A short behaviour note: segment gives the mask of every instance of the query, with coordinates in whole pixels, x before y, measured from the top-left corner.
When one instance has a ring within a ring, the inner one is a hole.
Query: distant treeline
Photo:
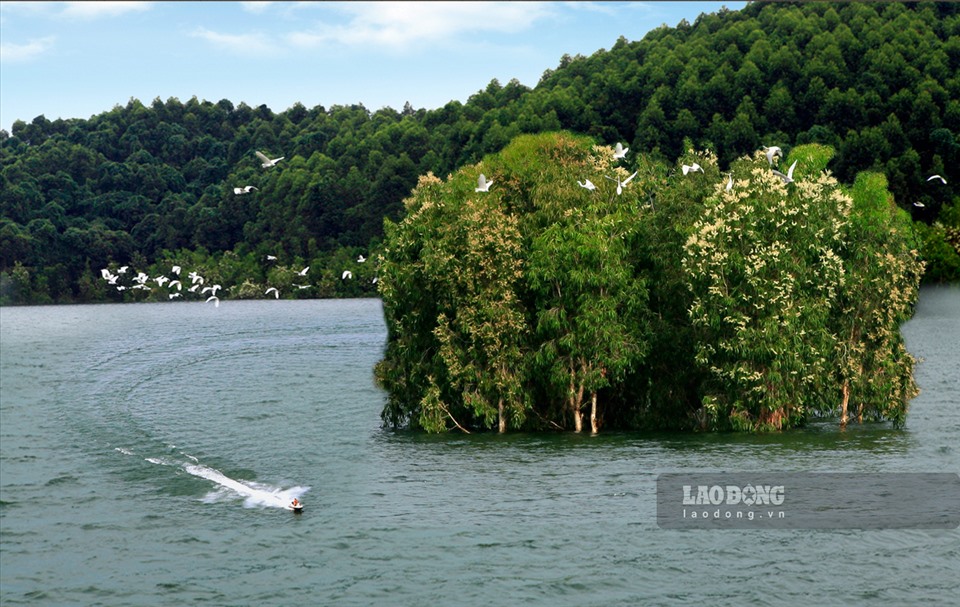
[[[438,109],[369,110],[362,105],[307,108],[299,103],[282,113],[227,101],[135,100],[89,119],[15,121],[11,133],[0,132],[0,301],[7,303],[78,302],[150,297],[104,287],[99,270],[125,264],[149,273],[186,259],[223,280],[222,297],[236,296],[243,281],[249,294],[270,283],[266,255],[275,255],[283,268],[311,267],[309,278],[324,288],[297,292],[297,296],[344,296],[375,292],[373,281],[336,280],[348,262],[379,249],[385,219],[400,220],[403,200],[428,171],[442,177],[501,149],[520,134],[563,130],[586,135],[605,145],[621,141],[635,151],[669,162],[683,154],[683,139],[716,155],[721,167],[765,145],[779,145],[787,155],[795,145],[820,142],[837,150],[829,168],[842,183],[851,183],[860,170],[884,172],[897,204],[912,213],[916,243],[927,263],[926,280],[960,280],[960,188],[960,5],[951,3],[756,3],[741,10],[702,15],[694,22],[659,28],[635,43],[623,39],[589,57],[566,56],[531,89],[514,80],[504,85],[494,80],[463,103],[453,101]],[[285,160],[265,170],[253,154],[256,150]],[[234,187],[258,187],[247,195],[234,195]],[[926,179],[940,174],[947,183]]]

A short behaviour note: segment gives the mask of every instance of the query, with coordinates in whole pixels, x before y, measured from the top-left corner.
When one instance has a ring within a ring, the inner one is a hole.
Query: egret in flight
[[[363,263],[367,260],[366,259],[363,255],[359,255],[357,261],[359,263]]]
[[[946,184],[947,182],[945,178],[938,174],[935,174],[930,176],[926,181],[939,180],[942,184]]]
[[[772,172],[777,176],[781,178],[785,184],[788,183],[792,183],[794,180],[792,175],[795,167],[796,167],[797,162],[796,160],[791,164],[786,175],[774,169]]]
[[[299,272],[298,273],[299,276],[306,276],[306,275],[309,270],[310,266],[308,266],[304,268]]]
[[[578,181],[577,184],[584,188],[592,191],[596,189],[596,187],[589,179],[585,179],[585,181],[583,182]]]
[[[781,148],[777,146],[764,147],[764,148],[768,162],[772,167],[774,157],[782,154]]]
[[[347,270],[345,270],[342,274],[342,280],[350,279],[353,275],[351,271]]]
[[[258,191],[257,187],[250,185],[242,187],[237,187],[233,188],[234,194],[237,195],[241,195],[250,193],[252,191]]]
[[[698,163],[695,162],[691,165],[682,165],[682,171],[685,176],[690,172],[696,172],[698,171],[702,173],[704,172],[702,168]]]
[[[492,179],[488,182],[484,174],[481,173],[478,178],[478,187],[474,190],[477,192],[488,192],[490,187],[493,183]]]
[[[637,170],[635,172],[624,180],[620,181],[619,175],[616,179],[608,176],[603,176],[606,178],[617,183],[617,187],[616,191],[617,195],[621,195],[623,187],[627,185],[637,174]]]
[[[276,165],[279,161],[284,159],[286,157],[280,157],[273,159],[269,158],[260,151],[256,151],[255,153],[257,157],[261,160],[263,168],[269,168]]]
[[[206,300],[206,304],[207,303],[213,302],[215,307],[219,307],[219,298],[215,296],[211,296]]]
[[[265,295],[271,294],[271,290],[274,294],[276,299],[280,298],[279,297],[279,293],[278,290],[274,287],[270,287],[272,288],[268,288],[265,292]]]
[[[620,159],[624,158],[629,150],[629,148],[624,148],[622,144],[618,142],[615,147],[613,157],[615,159]]]

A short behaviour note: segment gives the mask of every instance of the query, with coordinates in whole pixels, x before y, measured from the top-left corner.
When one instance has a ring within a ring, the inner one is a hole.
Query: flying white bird
[[[352,278],[353,275],[351,271],[347,270],[342,273],[342,280],[346,280],[347,279]]]
[[[193,284],[193,286],[188,289],[188,291],[194,293],[199,289],[201,285],[199,284]]]
[[[201,294],[206,294],[209,290],[211,293],[211,295],[216,295],[217,290],[221,289],[221,285],[217,284],[213,284],[215,285],[205,287],[201,290]]]
[[[268,168],[274,166],[281,160],[286,157],[281,157],[273,159],[269,158],[260,151],[256,151],[255,153],[257,157],[261,160],[263,168]]]
[[[258,188],[250,185],[243,187],[237,187],[233,188],[234,194],[237,195],[241,195],[250,193],[252,191],[258,191]]]
[[[619,176],[614,178],[607,176],[603,176],[606,178],[617,183],[617,187],[616,191],[618,195],[621,195],[623,187],[627,185],[637,174],[639,172],[635,171],[634,173],[621,182]]]
[[[797,163],[796,159],[790,166],[786,175],[777,170],[771,170],[774,174],[782,179],[784,183],[792,183],[794,180],[792,175],[795,167]]]
[[[764,148],[768,162],[772,166],[774,157],[782,154],[781,148],[777,146],[771,146],[769,147],[765,146]]]
[[[622,144],[618,142],[615,147],[613,157],[615,159],[620,159],[624,158],[630,148],[624,148]]]
[[[927,181],[931,181],[935,179],[939,180],[942,184],[946,184],[947,183],[946,179],[939,175],[939,174],[935,174],[930,176],[927,180]]]
[[[172,289],[175,285],[178,292],[182,290],[182,285],[180,280],[174,280],[169,282],[168,287]]]
[[[128,268],[128,266],[123,266],[118,269],[118,274],[123,274],[127,272]]]
[[[306,289],[311,287],[313,285],[306,285],[294,284],[291,286],[294,286],[301,290]]]
[[[487,181],[485,175],[481,173],[478,178],[478,187],[474,189],[477,192],[485,192],[489,191],[489,187],[493,184],[493,181]]]
[[[357,261],[359,263],[363,263],[367,260],[366,259],[363,255],[359,255]]]
[[[685,176],[690,172],[696,172],[698,171],[702,173],[704,172],[702,168],[699,164],[694,162],[692,165],[682,165],[682,171]]]
[[[913,205],[919,208],[925,208],[925,205],[921,202],[914,202]]]
[[[297,274],[300,276],[306,276],[310,266],[308,266],[304,268]]]
[[[279,293],[278,290],[274,287],[270,287],[272,288],[268,288],[265,292],[265,296],[266,295],[270,294],[271,290],[274,294],[276,299],[280,298],[279,297]]]
[[[215,296],[210,296],[206,301],[206,303],[210,303],[211,301],[214,303],[215,307],[219,307],[219,298]]]
[[[187,275],[191,280],[194,285],[198,283],[202,285],[204,281],[203,277],[202,277],[195,271],[192,272]]]
[[[169,299],[171,300],[178,297],[181,297],[181,293],[177,292],[175,293],[170,293],[169,295]]]
[[[177,275],[179,276],[181,271],[181,267],[178,265],[173,265],[171,271],[172,273]]]
[[[162,286],[171,279],[165,276],[159,276],[154,278],[155,282],[159,285],[157,286]]]
[[[596,189],[596,187],[589,179],[585,179],[585,181],[583,182],[578,181],[577,184],[584,188],[592,191]]]
[[[277,257],[273,255],[268,255],[270,254],[266,255],[266,260],[271,261],[273,261],[277,260]]]

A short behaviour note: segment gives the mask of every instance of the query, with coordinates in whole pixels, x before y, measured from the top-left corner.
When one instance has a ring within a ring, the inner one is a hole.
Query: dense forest
[[[221,297],[264,297],[267,286],[278,287],[285,297],[355,296],[376,293],[376,263],[357,263],[362,255],[373,262],[382,242],[384,220],[400,221],[404,201],[423,174],[446,176],[502,149],[519,135],[566,130],[608,145],[620,142],[652,159],[670,163],[685,153],[684,142],[713,154],[722,168],[764,146],[777,145],[788,155],[794,146],[817,143],[836,150],[828,168],[841,183],[852,184],[858,173],[868,170],[884,174],[896,204],[912,216],[912,237],[926,264],[925,281],[960,281],[960,170],[960,5],[949,3],[754,3],[741,10],[702,15],[694,22],[656,29],[637,42],[621,39],[588,57],[567,55],[533,87],[493,81],[462,103],[455,101],[436,109],[369,110],[362,105],[308,108],[300,103],[280,113],[227,101],[156,99],[147,105],[135,99],[89,119],[15,121],[10,133],[0,132],[0,303],[31,303],[140,300],[163,297],[157,290],[118,290],[103,279],[102,270],[125,266],[153,277],[179,265],[222,285]],[[254,151],[285,159],[264,169]],[[243,195],[234,188],[256,187]]]
[[[851,187],[843,186],[825,170],[835,151],[821,144],[800,144],[782,162],[776,150],[758,150],[721,169],[715,154],[688,149],[674,164],[593,144],[592,138],[562,132],[519,136],[501,152],[465,167],[445,180],[428,173],[405,202],[407,213],[399,224],[387,220],[380,283],[388,331],[387,349],[375,375],[389,395],[383,414],[386,423],[431,431],[563,428],[581,432],[587,410],[592,433],[603,427],[767,431],[795,427],[819,417],[902,422],[916,389],[912,376],[913,361],[898,330],[915,306],[922,269],[906,212],[896,207],[883,173],[860,172]]]

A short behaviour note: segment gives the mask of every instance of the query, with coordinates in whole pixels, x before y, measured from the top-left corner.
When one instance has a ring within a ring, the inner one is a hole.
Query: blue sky
[[[371,111],[387,106],[400,110],[408,101],[416,108],[439,108],[451,100],[464,101],[496,77],[503,85],[514,78],[533,88],[545,70],[555,68],[564,53],[589,55],[600,49],[609,49],[621,35],[635,41],[660,25],[674,26],[683,19],[693,22],[700,13],[743,8],[743,2],[17,2],[0,1],[0,128],[9,131],[14,120],[30,121],[40,113],[49,118],[89,118],[135,97],[148,105],[154,98],[224,100],[283,111],[298,101],[308,108],[361,103]]]

